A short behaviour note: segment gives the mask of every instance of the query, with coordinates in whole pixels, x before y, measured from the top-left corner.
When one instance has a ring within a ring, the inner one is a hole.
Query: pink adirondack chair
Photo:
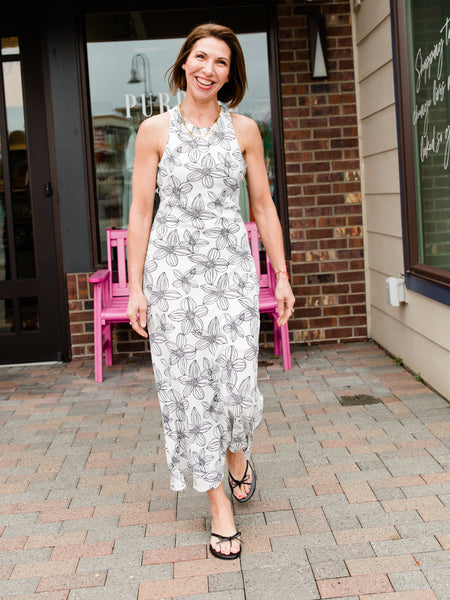
[[[276,278],[273,268],[266,253],[266,273],[261,273],[259,233],[255,222],[250,222],[245,224],[249,238],[250,246],[260,284],[259,309],[261,313],[268,313],[272,318],[274,325],[274,352],[276,356],[282,353],[283,359],[283,365],[285,370],[291,370],[291,358],[289,336],[288,324],[279,327],[276,322],[278,317],[277,308],[277,301],[275,297]]]
[[[116,323],[127,322],[126,310],[128,302],[129,293],[127,280],[126,257],[127,230],[114,230],[107,228],[107,269],[97,271],[89,278],[89,282],[94,284],[94,342],[95,364],[95,382],[103,382],[103,351],[105,351],[105,362],[107,366],[112,366],[112,326]],[[113,248],[117,248],[117,282],[113,282]]]
[[[127,278],[126,258],[127,230],[114,230],[107,228],[107,269],[97,271],[88,280],[94,287],[94,342],[95,364],[95,382],[103,382],[103,352],[105,352],[105,362],[106,366],[112,366],[112,328],[115,323],[128,322],[126,311],[129,294]],[[283,354],[283,364],[285,371],[291,369],[291,363],[288,324],[281,327],[276,324],[277,314],[277,304],[274,292],[276,283],[276,278],[268,257],[266,259],[266,273],[261,273],[259,236],[255,222],[245,223],[249,239],[251,250],[260,284],[259,308],[261,313],[269,313],[274,322],[274,350],[276,355]],[[113,248],[117,249],[117,282],[113,281]]]

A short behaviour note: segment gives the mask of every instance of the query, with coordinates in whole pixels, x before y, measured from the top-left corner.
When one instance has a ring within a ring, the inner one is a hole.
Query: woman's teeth
[[[199,83],[204,86],[212,86],[213,84],[214,83],[208,80],[204,80],[198,77],[196,78]]]

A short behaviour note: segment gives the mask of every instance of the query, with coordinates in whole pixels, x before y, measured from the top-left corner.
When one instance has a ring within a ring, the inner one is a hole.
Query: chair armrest
[[[89,277],[89,283],[97,284],[102,283],[107,280],[108,277],[110,277],[110,271],[106,269],[102,270],[99,270]]]

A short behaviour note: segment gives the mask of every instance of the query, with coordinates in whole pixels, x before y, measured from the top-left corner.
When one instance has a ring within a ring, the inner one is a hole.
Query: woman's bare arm
[[[270,191],[264,159],[262,140],[256,123],[252,120],[241,115],[233,114],[233,124],[247,164],[247,172],[246,179],[254,217],[261,239],[275,272],[284,271],[286,266],[282,230],[276,209]],[[276,295],[278,302],[279,325],[283,324],[288,320],[295,301],[287,276],[280,274],[277,278]]]
[[[148,337],[145,330],[147,318],[147,302],[142,290],[143,272],[146,252],[150,233],[156,184],[157,168],[167,139],[168,125],[168,115],[165,113],[146,120],[140,126],[136,140],[135,149],[135,157],[132,181],[132,204],[130,209],[127,242],[128,282],[130,295],[128,304],[127,315],[134,329],[144,337]]]

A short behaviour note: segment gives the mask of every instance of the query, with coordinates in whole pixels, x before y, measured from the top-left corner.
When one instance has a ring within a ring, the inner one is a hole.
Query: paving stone
[[[426,572],[426,570],[442,569],[446,569],[450,568],[450,551],[438,551],[434,552],[421,552],[415,553],[415,558],[419,564],[423,572]]]
[[[72,589],[69,594],[68,600],[120,600],[137,600],[139,586],[138,582],[132,582],[122,583],[118,585],[109,585],[107,580],[105,587],[93,587],[77,589]]]
[[[146,529],[145,525],[126,527],[118,527],[114,522],[109,525],[100,523],[108,523],[108,519],[92,519],[99,521],[96,525],[91,527],[85,522],[88,532],[86,541],[92,543],[106,541],[112,539],[130,539],[143,538],[145,535]],[[64,529],[64,531],[76,531],[84,528],[80,525],[78,530],[74,524],[71,528]]]
[[[25,579],[0,581],[0,597],[5,598],[9,596],[19,595],[30,594],[34,593],[36,589],[39,582],[39,578],[27,578]]]
[[[244,586],[242,572],[235,572],[231,573],[220,573],[212,574],[208,576],[208,584],[210,593],[219,592],[227,592],[231,590],[241,590]]]
[[[50,559],[51,553],[51,549],[47,548],[41,548],[39,549],[25,549],[13,551],[5,551],[0,553],[0,565],[6,565],[10,564],[15,565],[17,564],[42,562]]]
[[[142,551],[136,550],[126,554],[118,554],[118,553],[106,555],[81,557],[78,563],[77,572],[112,570],[123,568],[131,568],[142,565]]]
[[[358,558],[346,560],[346,564],[350,574],[352,576],[377,573],[391,573],[407,571],[415,571],[420,569],[412,554],[404,554],[400,555],[382,557]]]
[[[223,600],[223,592],[209,592],[205,594],[200,594],[177,596],[171,600]],[[246,600],[245,594],[243,590],[227,590],[227,600]]]
[[[292,522],[296,520],[294,512],[291,510],[278,510],[280,511],[264,512],[265,522],[269,523]]]
[[[375,552],[379,556],[393,556],[408,553],[428,552],[437,551],[441,549],[439,544],[434,536],[424,536],[422,537],[413,537],[404,539],[381,541],[372,542],[371,544]]]
[[[396,526],[405,523],[418,524],[422,524],[423,521],[417,511],[413,510],[409,511],[395,512],[380,514],[369,515],[371,514],[358,515],[358,519],[363,527],[369,527],[395,525]]]
[[[261,598],[283,598],[283,600],[298,600],[299,597],[303,600],[318,600],[320,597],[312,572],[293,566],[285,565],[281,567],[269,568],[259,568],[243,571],[245,594],[246,600],[261,600]]]
[[[423,568],[423,572],[432,589],[436,595],[439,600],[448,600],[450,597],[450,566],[442,568]]]
[[[376,497],[378,501],[397,499],[401,498],[405,498],[404,492],[399,488],[383,488],[377,490],[374,492]]]
[[[335,597],[341,597],[353,593],[357,593],[360,597],[367,594],[381,595],[392,590],[389,580],[385,574],[373,574],[371,575],[361,575],[350,577],[322,580],[317,582],[321,594],[320,598],[329,599]]]
[[[128,567],[110,568],[108,571],[108,583],[112,585],[118,585],[128,581],[129,582],[141,582],[156,581],[164,579],[171,579],[174,575],[173,564],[164,564],[162,565],[138,566]]]
[[[197,545],[209,543],[210,535],[209,537],[209,532],[200,532],[184,533],[184,532],[176,535],[176,546],[178,547],[180,546]]]
[[[450,495],[449,493],[450,487],[450,483],[445,483],[439,484],[435,484],[429,484],[425,486],[422,485],[418,486],[408,486],[403,490],[406,497],[411,497],[430,496],[434,495],[439,497],[439,500],[445,504],[449,504],[443,501],[447,495],[447,499],[450,499]]]
[[[311,566],[316,580],[329,579],[335,578],[346,577],[349,575],[348,570],[344,561],[342,560],[330,559],[328,560],[313,562]]]
[[[426,589],[429,585],[423,573],[419,571],[413,572],[407,572],[389,573],[389,578],[392,585],[395,591],[421,590]]]
[[[306,551],[307,557],[311,564],[319,563],[324,561],[337,560],[348,560],[353,558],[374,557],[375,553],[370,544],[350,544],[346,545],[337,546],[334,548],[321,547],[313,548],[307,548]]]
[[[324,511],[329,525],[332,531],[346,530],[351,529],[355,529],[360,526],[360,522],[356,516],[348,514],[342,514],[334,512],[335,511],[331,512],[329,508],[324,507]]]

